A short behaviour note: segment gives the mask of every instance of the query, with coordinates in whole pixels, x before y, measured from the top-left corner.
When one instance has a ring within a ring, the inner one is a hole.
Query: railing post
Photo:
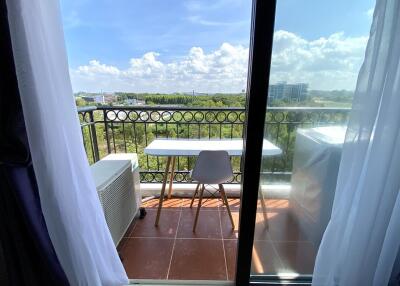
[[[106,109],[103,109],[103,120],[105,128],[105,133],[107,145],[108,154],[111,154],[111,149],[109,137],[108,130],[107,117],[107,113]]]
[[[98,145],[96,128],[95,124],[93,111],[91,111],[89,112],[90,124],[90,129],[93,142],[94,156],[94,162],[96,162],[100,160],[99,151]]]

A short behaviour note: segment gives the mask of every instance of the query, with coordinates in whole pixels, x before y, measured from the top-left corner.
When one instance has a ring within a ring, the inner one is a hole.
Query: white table
[[[144,150],[144,154],[159,156],[198,156],[201,151],[206,150],[226,150],[230,156],[241,156],[243,151],[243,139],[219,139],[217,140],[213,139],[209,140],[205,139],[154,139]],[[270,156],[282,154],[282,150],[267,140],[264,140],[262,155],[265,156]]]
[[[176,156],[198,156],[201,151],[208,150],[226,150],[230,156],[241,156],[243,152],[243,139],[239,138],[237,139],[156,139],[153,141],[144,149],[144,153],[148,155],[161,156],[167,157],[166,169],[165,169],[157,214],[155,225],[156,227],[158,224],[165,193],[169,170],[170,172],[170,176],[168,198],[171,198]],[[264,138],[262,154],[264,156],[272,156],[281,154],[282,150]],[[170,171],[171,162],[173,163]]]

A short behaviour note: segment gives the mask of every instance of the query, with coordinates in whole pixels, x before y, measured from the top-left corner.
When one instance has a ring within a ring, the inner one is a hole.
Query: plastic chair
[[[218,190],[227,209],[232,225],[232,230],[235,227],[224,188],[222,184],[225,183],[233,178],[233,172],[228,153],[225,151],[201,151],[198,157],[191,175],[192,179],[198,182],[197,186],[190,205],[191,208],[198,192],[199,194],[199,199],[193,230],[195,232],[204,192],[205,188],[205,185],[218,184],[219,188]]]

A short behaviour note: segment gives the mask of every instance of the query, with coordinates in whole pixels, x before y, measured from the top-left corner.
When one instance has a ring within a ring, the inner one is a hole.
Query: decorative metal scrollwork
[[[141,175],[141,181],[145,183],[162,182],[165,161],[160,157],[148,156],[143,153],[143,149],[152,140],[159,137],[198,138],[234,138],[243,136],[244,124],[246,120],[246,112],[244,108],[225,108],[167,107],[139,106],[137,107],[85,107],[78,113],[84,139],[84,146],[90,161],[93,162],[111,152],[133,152],[138,153],[140,159]],[[262,173],[280,179],[291,174],[296,129],[346,123],[350,109],[342,108],[301,108],[269,107],[265,117],[266,127],[265,137],[282,149],[283,154],[263,160]],[[175,181],[181,183],[190,182],[189,171],[194,163],[195,158],[179,157],[177,161],[177,170],[174,176]],[[235,175],[231,183],[240,183],[241,178],[240,165],[239,160],[233,162]],[[101,155],[93,156],[94,152]]]

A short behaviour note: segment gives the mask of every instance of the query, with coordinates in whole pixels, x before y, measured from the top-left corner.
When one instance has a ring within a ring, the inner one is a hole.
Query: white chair
[[[202,202],[205,185],[218,184],[218,190],[221,196],[222,200],[226,207],[232,224],[232,230],[235,227],[224,188],[222,184],[225,183],[233,178],[233,172],[228,153],[225,151],[201,151],[198,157],[191,175],[192,179],[198,182],[197,186],[190,205],[191,208],[198,192],[199,194],[199,199],[193,230],[194,233],[195,231]]]

